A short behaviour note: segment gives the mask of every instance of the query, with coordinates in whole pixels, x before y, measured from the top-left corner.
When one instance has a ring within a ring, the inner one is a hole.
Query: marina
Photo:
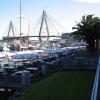
[[[21,100],[22,95],[26,92],[27,89],[36,84],[50,75],[54,75],[53,74],[58,72],[65,73],[66,69],[68,71],[86,71],[95,71],[96,69],[98,67],[95,79],[95,81],[91,97],[91,100],[98,100],[93,98],[100,94],[96,94],[95,91],[98,92],[96,89],[99,87],[99,75],[99,70],[100,62],[97,67],[98,60],[98,59],[97,55],[93,55],[93,59],[89,54],[91,54],[90,49],[92,52],[93,48],[92,47],[94,42],[94,49],[98,49],[97,54],[99,54],[99,44],[98,33],[99,32],[95,31],[95,28],[90,30],[91,33],[95,32],[97,32],[96,36],[84,33],[85,29],[88,30],[88,28],[82,29],[84,25],[83,24],[85,23],[78,24],[74,27],[71,29],[75,29],[75,31],[65,32],[62,26],[55,21],[48,13],[50,11],[47,11],[46,7],[41,11],[42,13],[38,22],[39,26],[35,32],[32,30],[31,32],[30,30],[38,26],[36,22],[34,27],[31,22],[31,21],[27,21],[27,25],[23,28],[23,24],[25,24],[23,20],[23,18],[27,16],[28,12],[27,15],[23,17],[23,12],[26,13],[23,11],[23,7],[24,9],[23,2],[25,1],[19,0],[18,4],[19,6],[18,5],[19,12],[18,10],[19,15],[18,19],[17,24],[14,25],[14,22],[13,17],[9,20],[8,27],[7,31],[4,33],[3,31],[2,39],[0,39],[0,96],[1,100]],[[15,33],[15,26],[19,27]],[[82,18],[87,21],[89,21],[85,19],[85,14]],[[63,17],[59,19],[61,19],[61,21],[63,21]],[[34,10],[34,16],[36,12]],[[59,16],[55,14],[58,18],[59,18]],[[70,23],[66,23],[69,25],[70,27]],[[79,26],[83,25],[83,26],[79,28]],[[26,32],[22,30],[27,30],[27,32]],[[89,26],[87,23],[85,25]],[[75,79],[76,81],[77,77],[77,75]],[[34,17],[33,18],[32,16],[32,20],[34,19]],[[98,81],[98,84],[95,83]],[[92,16],[91,14],[89,18]],[[93,30],[93,32],[91,32],[91,30]],[[76,33],[80,33],[79,35]],[[93,76],[95,73],[93,72]],[[97,35],[97,38],[93,38],[96,37]],[[87,40],[90,39],[91,41]],[[86,31],[88,33],[89,31]],[[76,34],[76,36],[73,35]],[[86,36],[83,35],[86,34]],[[91,40],[94,39],[94,41]]]
[[[80,51],[80,55],[82,55],[84,53],[85,49],[85,47],[67,47],[65,48],[60,48],[43,50],[23,51],[15,52],[11,53],[9,52],[1,52],[0,55],[1,55],[0,58],[0,86],[1,90],[4,89],[4,91],[9,93],[9,89],[10,89],[10,93],[15,92],[20,89],[22,90],[26,88],[39,81],[41,78],[43,76],[56,71],[59,70],[61,70],[65,64],[68,64],[68,59],[73,59],[71,58],[78,56]],[[63,62],[65,59],[65,63],[61,64],[59,64],[61,60],[59,59],[63,58]],[[57,65],[56,66],[56,67],[53,66]],[[58,58],[58,62],[57,60]]]
[[[39,81],[41,78],[42,77],[49,74],[50,73],[55,72],[59,70],[62,70],[65,65],[67,64],[69,59],[73,59],[71,58],[78,56],[76,55],[81,55],[85,52],[86,48],[86,45],[81,46],[83,45],[74,46],[67,44],[70,46],[66,46],[66,43],[60,44],[60,40],[62,40],[61,37],[63,36],[54,36],[56,35],[50,36],[50,35],[48,27],[46,20],[47,19],[42,20],[40,28],[39,36],[16,36],[13,34],[14,36],[12,37],[9,36],[9,33],[11,29],[13,32],[13,27],[11,22],[8,33],[8,36],[3,38],[4,39],[0,41],[0,64],[0,93],[2,98],[4,98],[1,100],[12,100],[12,97],[13,98],[16,98],[17,93],[15,92],[21,91],[19,92],[20,96],[21,94],[24,90],[25,89],[29,87],[33,84]],[[46,26],[47,36],[46,35],[42,36],[42,26],[44,20],[46,22]],[[31,37],[38,37],[38,40],[30,40]],[[61,65],[60,61],[61,58],[66,62],[62,64]],[[53,38],[60,38],[60,39],[52,40],[50,40],[51,36]],[[43,14],[43,18],[44,17],[47,15]]]

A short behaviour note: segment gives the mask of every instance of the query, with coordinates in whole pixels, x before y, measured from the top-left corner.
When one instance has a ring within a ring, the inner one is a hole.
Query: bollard
[[[25,70],[25,71],[22,72],[22,77],[21,75],[22,79],[22,86],[26,86],[26,87],[30,86],[30,72]]]
[[[42,67],[42,74],[46,74],[47,72],[47,68],[46,64],[43,64]]]

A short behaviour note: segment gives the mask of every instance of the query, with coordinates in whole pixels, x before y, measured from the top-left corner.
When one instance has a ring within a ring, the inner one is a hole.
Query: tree
[[[97,44],[99,44],[100,32],[100,21],[99,17],[94,17],[94,15],[89,15],[85,16],[86,15],[82,16],[82,18],[80,22],[76,24],[76,26],[71,29],[74,29],[76,31],[72,32],[72,35],[74,35],[74,37],[80,41],[80,40],[85,41],[88,45],[87,46],[87,50],[92,53],[96,51],[96,48],[97,50],[99,45]]]

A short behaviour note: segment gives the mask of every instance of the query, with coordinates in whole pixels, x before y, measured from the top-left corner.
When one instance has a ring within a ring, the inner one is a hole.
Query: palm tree
[[[94,15],[89,15],[85,16],[85,14],[82,18],[82,20],[78,23],[77,23],[75,27],[72,28],[76,31],[72,32],[72,35],[74,35],[74,37],[80,41],[80,40],[84,41],[88,44],[87,49],[88,51],[92,53],[96,51],[96,49],[98,49],[99,44],[98,46],[99,42],[98,43],[100,36],[100,21],[99,17],[94,17]]]

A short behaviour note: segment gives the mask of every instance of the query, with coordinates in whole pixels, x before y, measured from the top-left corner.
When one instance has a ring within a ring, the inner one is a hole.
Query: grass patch
[[[22,100],[90,100],[91,90],[92,92],[92,87],[94,79],[95,73],[94,71],[64,71],[62,72],[58,72],[54,74],[53,75],[46,78],[47,79],[42,80],[38,83],[34,85],[29,89],[28,89],[24,95],[23,94]]]

